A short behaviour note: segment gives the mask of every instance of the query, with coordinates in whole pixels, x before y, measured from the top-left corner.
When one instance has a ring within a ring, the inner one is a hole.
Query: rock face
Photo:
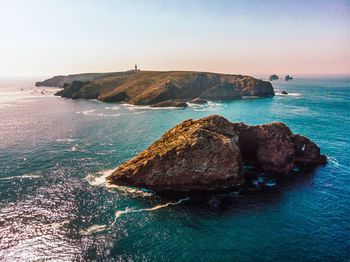
[[[123,72],[100,74],[87,74],[79,75],[59,76],[37,83],[37,85],[45,85],[63,87],[64,89],[58,92],[57,95],[70,98],[96,99],[107,102],[117,102],[124,101],[131,104],[138,105],[151,105],[170,100],[184,100],[189,101],[199,97],[203,99],[216,100],[221,100],[240,99],[244,96],[248,96],[269,97],[274,95],[274,91],[271,83],[248,76],[199,72],[177,71],[160,72],[154,71],[130,71]],[[83,83],[77,86],[77,82]]]
[[[238,136],[234,130],[230,122],[221,117],[210,117],[199,120],[188,120],[183,122],[167,132],[157,141],[147,149],[142,152],[134,158],[126,162],[117,168],[109,178],[110,182],[120,185],[130,185],[149,188],[156,191],[182,191],[205,190],[215,190],[228,187],[241,185],[244,181],[244,177],[241,171],[241,156],[238,144]]]
[[[307,138],[303,136],[293,134],[289,128],[284,123],[278,122],[256,126],[249,126],[242,123],[233,123],[234,128],[239,134],[239,143],[243,160],[244,162],[253,166],[264,172],[279,174],[288,174],[296,167],[303,165],[326,164],[326,157],[320,154],[320,150],[318,146]]]
[[[232,123],[220,116],[215,115],[197,120],[186,120],[168,131],[157,141],[148,148],[132,159],[119,166],[108,178],[109,182],[115,184],[129,186],[145,187],[159,192],[166,191],[186,192],[191,191],[210,191],[242,186],[245,180],[245,173],[242,167],[243,163],[252,165],[264,172],[280,174],[289,174],[296,165],[322,164],[326,163],[326,157],[320,154],[318,146],[305,137],[293,134],[287,126],[282,123],[274,123],[257,126],[249,126],[242,123]]]

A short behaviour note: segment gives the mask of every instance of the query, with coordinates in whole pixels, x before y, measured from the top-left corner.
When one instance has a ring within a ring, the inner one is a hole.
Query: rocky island
[[[120,165],[107,179],[112,184],[140,187],[149,189],[159,192],[198,192],[223,190],[244,185],[247,175],[244,166],[252,166],[261,171],[276,176],[290,176],[296,167],[312,166],[326,163],[326,157],[320,154],[320,150],[318,146],[307,138],[293,133],[285,124],[278,122],[255,126],[249,126],[243,123],[233,123],[217,114],[197,120],[186,120],[168,131],[157,141],[148,148],[130,160]]]
[[[293,77],[289,75],[286,75],[285,77],[285,81],[293,80]]]
[[[257,79],[250,76],[224,74],[201,72],[179,71],[149,71],[131,70],[126,72],[91,74],[82,74],[63,76],[56,76],[41,82],[37,82],[35,86],[51,86],[64,88],[55,95],[75,99],[96,99],[107,102],[125,102],[136,105],[167,106],[185,107],[187,102],[191,101],[195,103],[204,103],[208,100],[221,100],[240,99],[245,96],[264,97],[270,97],[275,95],[274,90],[270,82]]]
[[[279,80],[279,76],[275,74],[271,75],[270,74],[269,79],[270,81]]]

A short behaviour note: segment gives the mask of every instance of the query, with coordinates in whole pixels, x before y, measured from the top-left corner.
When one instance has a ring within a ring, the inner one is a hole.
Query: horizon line
[[[192,70],[180,70],[176,69],[172,70],[147,70],[149,69],[143,70],[139,69],[140,71],[159,72],[198,72],[209,73],[224,74],[241,75],[257,77],[269,76],[275,74],[281,77],[282,76],[291,75],[289,76],[304,77],[350,77],[350,72],[344,73],[314,73],[294,74],[290,72],[288,73],[281,72],[263,73],[236,73],[218,72],[214,71]],[[114,73],[121,72],[125,72],[134,70],[132,69],[126,69],[128,70],[106,71],[102,71],[80,72],[67,73],[43,74],[33,74],[29,75],[25,74],[25,75],[21,74],[5,75],[0,75],[0,78],[16,78],[14,77],[23,78],[46,77],[62,76],[82,74]]]

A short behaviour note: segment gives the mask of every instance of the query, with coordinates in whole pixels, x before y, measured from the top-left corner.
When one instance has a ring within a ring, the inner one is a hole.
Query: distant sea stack
[[[271,97],[275,95],[274,90],[271,83],[248,76],[201,72],[179,71],[149,71],[132,70],[124,72],[93,74],[82,74],[63,76],[57,76],[35,84],[38,86],[51,86],[65,88],[55,95],[75,99],[96,99],[107,102],[125,102],[136,105],[158,105],[163,106],[168,103],[171,106],[184,106],[185,103],[191,100],[198,103],[203,103],[207,100],[223,100],[240,99],[244,96]]]
[[[286,75],[285,77],[285,81],[288,81],[293,79],[293,77],[289,75]]]
[[[244,165],[250,165],[263,172],[275,175],[290,175],[296,167],[319,165],[326,163],[326,157],[320,154],[320,148],[306,137],[294,134],[285,124],[278,122],[255,126],[249,126],[243,123],[232,123],[217,114],[197,120],[186,120],[168,131],[158,140],[149,147],[130,160],[120,165],[107,179],[109,183],[126,186],[133,186],[151,189],[157,192],[165,192],[169,191],[178,192],[213,191],[243,186],[247,178],[247,174],[244,169]]]
[[[275,74],[271,75],[270,74],[269,79],[270,81],[279,80],[279,76]]]

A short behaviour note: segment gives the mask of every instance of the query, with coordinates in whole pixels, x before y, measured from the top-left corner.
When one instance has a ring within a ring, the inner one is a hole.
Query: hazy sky
[[[191,70],[249,74],[255,75],[276,73],[305,74],[350,74],[350,0],[308,1],[264,1],[260,0],[252,1],[187,0],[151,1],[73,0],[30,0],[0,0],[0,75],[50,75],[85,72],[124,71],[131,68],[136,62],[141,69],[156,70]]]

